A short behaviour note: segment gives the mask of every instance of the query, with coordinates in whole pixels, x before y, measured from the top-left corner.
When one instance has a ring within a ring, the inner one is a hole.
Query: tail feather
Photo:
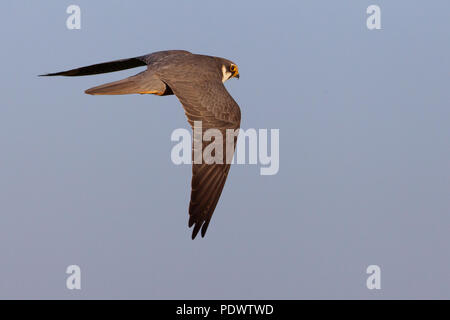
[[[97,95],[112,95],[135,94],[153,94],[162,95],[166,91],[166,87],[165,83],[158,79],[156,76],[148,74],[148,72],[144,72],[134,76],[121,80],[105,84],[91,88],[85,91],[86,94]]]

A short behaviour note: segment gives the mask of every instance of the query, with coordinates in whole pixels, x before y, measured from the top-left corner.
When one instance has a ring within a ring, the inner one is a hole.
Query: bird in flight
[[[161,96],[174,94],[181,102],[190,125],[194,130],[194,122],[201,121],[201,144],[202,150],[211,142],[205,143],[202,138],[204,132],[209,129],[219,130],[224,138],[228,129],[239,131],[241,115],[239,106],[225,88],[224,82],[232,77],[239,78],[239,73],[237,65],[229,60],[217,57],[195,54],[182,50],[157,51],[147,55],[101,63],[61,72],[45,74],[40,76],[84,76],[111,72],[143,66],[147,66],[146,70],[128,78],[94,87],[84,92],[93,95],[154,94]],[[221,194],[230,168],[230,162],[225,159],[227,153],[233,155],[237,138],[235,134],[233,146],[225,145],[231,149],[223,153],[224,160],[213,163],[200,162],[194,161],[192,167],[191,195],[189,207],[189,227],[193,227],[192,238],[193,240],[201,229],[201,236],[204,237]],[[192,148],[193,156],[196,139],[195,134]]]

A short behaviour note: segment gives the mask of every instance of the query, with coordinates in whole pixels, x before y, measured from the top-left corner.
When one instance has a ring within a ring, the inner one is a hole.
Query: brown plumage
[[[227,154],[233,156],[237,135],[234,136],[232,145],[226,145],[226,130],[239,130],[241,116],[239,107],[224,86],[223,82],[233,77],[239,78],[239,73],[236,64],[224,58],[193,54],[187,51],[179,50],[157,52],[134,58],[117,60],[66,71],[48,74],[43,76],[83,76],[117,71],[147,65],[147,70],[131,77],[102,85],[86,90],[87,94],[98,95],[130,94],[134,93],[165,95],[175,94],[183,106],[189,123],[194,128],[194,121],[201,121],[202,129],[202,134],[209,129],[217,129],[222,133],[223,141],[223,163],[205,163],[203,156],[200,163],[194,162],[192,168],[193,174],[191,196],[189,208],[189,227],[194,227],[191,239],[194,239],[200,230],[203,238],[223,189],[230,167],[230,159],[226,159]],[[202,150],[213,141],[201,141]],[[193,161],[195,151],[193,142]],[[200,138],[194,136],[194,142]]]

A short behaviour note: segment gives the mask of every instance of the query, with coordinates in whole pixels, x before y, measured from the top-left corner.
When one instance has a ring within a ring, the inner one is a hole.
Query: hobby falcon
[[[106,62],[61,72],[46,74],[41,76],[84,76],[111,72],[143,66],[147,66],[146,70],[128,78],[87,89],[85,93],[95,95],[148,94],[154,94],[162,96],[174,94],[181,102],[190,125],[194,130],[194,122],[201,121],[202,138],[204,132],[209,129],[218,129],[225,138],[227,129],[239,131],[241,115],[239,106],[227,91],[223,83],[230,78],[239,78],[239,73],[237,65],[229,60],[217,57],[195,54],[182,50],[170,50],[157,52],[137,57]],[[227,152],[223,152],[224,161],[212,163],[199,162],[194,161],[192,167],[191,195],[189,209],[189,227],[193,227],[192,238],[193,240],[201,229],[201,236],[204,237],[212,216],[221,194],[230,168],[230,161],[224,158]],[[228,153],[233,156],[237,134],[234,138],[234,143]],[[204,149],[207,144],[202,140],[200,146]],[[195,135],[192,149],[194,153]]]

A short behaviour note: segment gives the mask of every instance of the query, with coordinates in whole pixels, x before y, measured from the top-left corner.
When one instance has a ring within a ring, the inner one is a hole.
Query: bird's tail
[[[85,93],[95,95],[115,95],[139,93],[144,94],[148,93],[161,95],[168,94],[168,86],[156,76],[147,70],[134,76],[121,80],[105,84],[85,90]],[[76,76],[82,76],[106,73],[128,69],[147,65],[145,61],[145,56],[111,61],[74,69],[60,72],[44,74],[39,76],[67,76],[71,77]]]
[[[166,84],[162,81],[156,76],[151,74],[147,71],[141,73],[122,80],[117,81],[105,84],[91,88],[85,91],[86,94],[97,95],[112,95],[135,94],[153,94],[162,95],[166,92],[167,88]]]

